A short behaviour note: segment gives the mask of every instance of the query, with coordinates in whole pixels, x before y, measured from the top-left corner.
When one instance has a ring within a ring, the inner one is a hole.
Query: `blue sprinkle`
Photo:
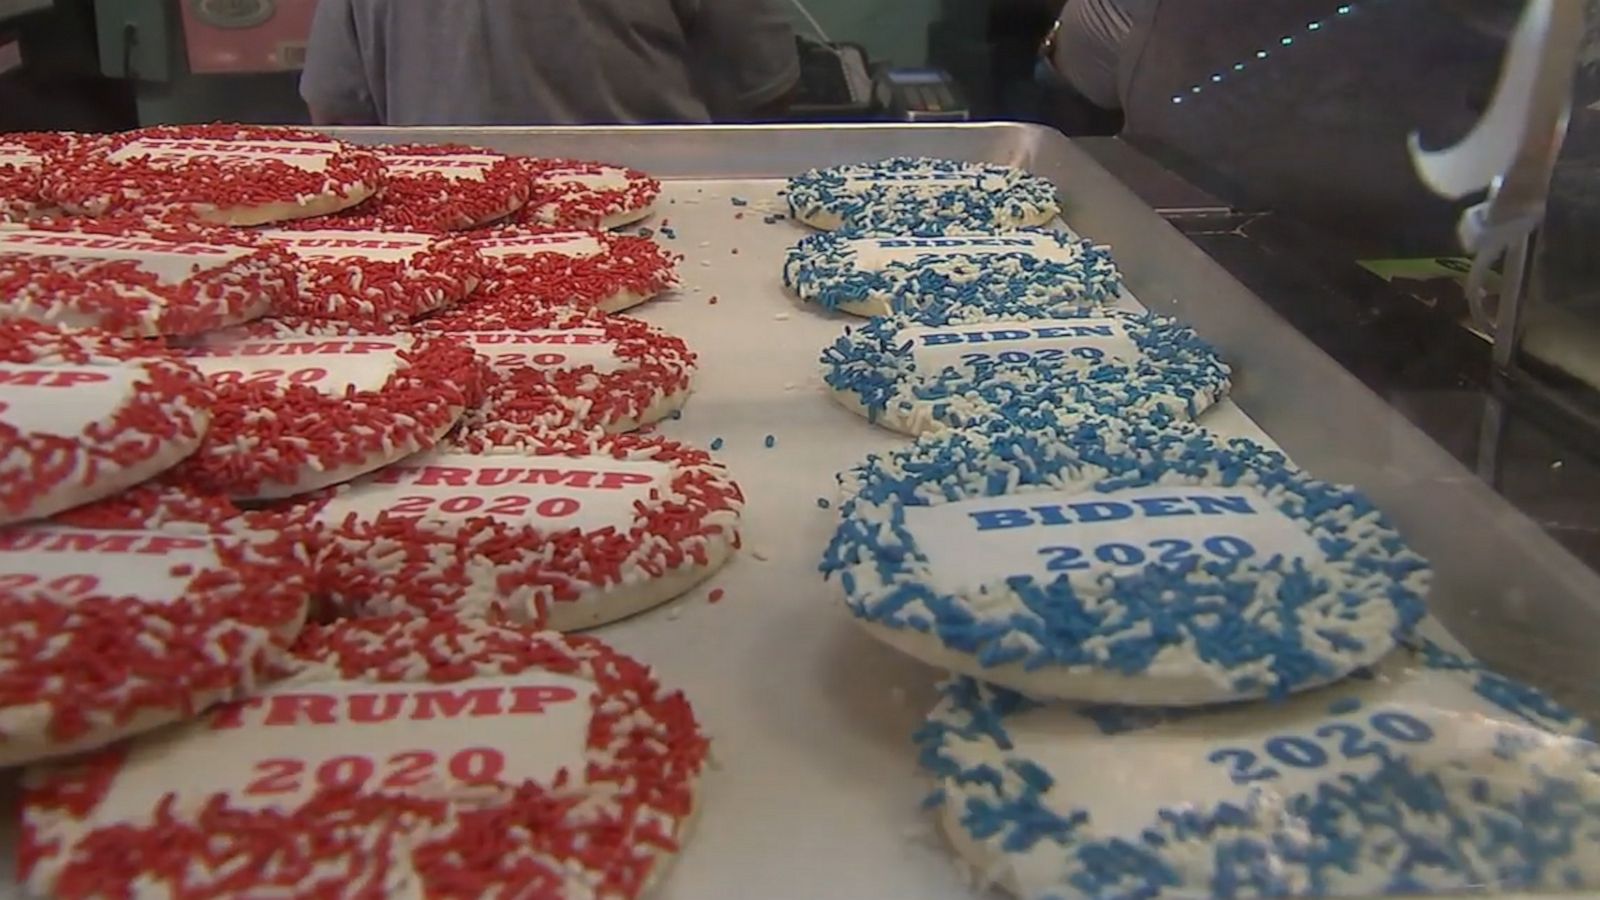
[[[747,200],[736,196],[731,198],[731,205],[738,207],[745,207],[749,205]]]
[[[713,439],[710,445],[710,449],[714,451],[720,450],[724,445],[724,440],[720,437],[718,437]]]
[[[764,446],[769,449],[775,447],[777,441],[775,435],[768,434],[764,440]]]
[[[819,497],[815,501],[818,508],[823,509],[828,509],[831,505],[827,499]]]
[[[652,229],[646,227],[642,227],[637,230],[637,235],[644,238],[649,238],[653,236],[654,232]]]

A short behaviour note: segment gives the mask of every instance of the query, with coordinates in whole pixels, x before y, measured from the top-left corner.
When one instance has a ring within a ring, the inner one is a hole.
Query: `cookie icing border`
[[[900,313],[919,316],[925,308],[953,304],[995,307],[1029,305],[1065,314],[1090,311],[1114,305],[1124,294],[1124,282],[1108,248],[1063,232],[1033,228],[1007,232],[960,233],[961,237],[1001,237],[1025,235],[1034,239],[1047,239],[1075,253],[1072,262],[1043,259],[1027,251],[981,254],[931,253],[912,261],[892,261],[879,270],[863,270],[853,265],[856,255],[849,245],[865,236],[848,232],[827,232],[804,237],[787,252],[783,268],[783,284],[798,297],[823,308],[868,317]]]
[[[1102,309],[1075,316],[1063,316],[1049,311],[1019,307],[1004,312],[951,303],[914,314],[881,317],[847,330],[820,354],[823,380],[838,400],[876,424],[914,436],[963,422],[949,413],[1001,372],[1015,371],[1057,387],[1068,397],[1068,382],[1084,386],[1075,396],[1084,397],[1089,406],[1108,414],[1136,415],[1159,408],[1178,418],[1192,420],[1226,396],[1231,386],[1230,369],[1190,327],[1168,317]],[[1144,357],[1136,362],[1110,360],[1067,366],[1054,366],[1038,362],[984,364],[971,371],[947,366],[939,372],[919,372],[908,344],[898,337],[905,329],[978,324],[1070,324],[1085,317],[1118,319]]]
[[[1282,457],[1242,438],[1223,442],[1201,428],[1156,414],[1141,423],[1085,414],[1051,425],[1049,412],[1039,412],[1033,422],[995,419],[981,427],[922,438],[905,449],[873,458],[846,476],[841,520],[819,566],[825,577],[838,579],[848,610],[875,636],[907,652],[955,671],[1034,695],[1093,702],[1185,705],[1284,695],[1328,683],[1389,653],[1421,621],[1432,569],[1408,547],[1381,512],[1354,489],[1313,479]],[[1273,557],[1256,564],[1233,560],[1147,565],[1135,574],[1099,576],[1093,586],[1075,585],[1063,576],[1048,584],[1018,574],[964,595],[946,593],[930,584],[930,568],[905,523],[904,507],[1045,490],[1078,490],[1085,494],[1154,485],[1248,487],[1309,534],[1327,557],[1312,567]],[[1232,596],[1247,591],[1252,600],[1243,606]],[[1196,619],[1174,612],[1187,605]]]
[[[505,460],[609,456],[619,460],[660,462],[672,467],[671,482],[634,506],[634,522],[625,532],[610,526],[592,531],[544,531],[529,526],[506,526],[485,515],[440,522],[382,515],[367,520],[349,514],[342,522],[324,524],[315,535],[320,582],[336,608],[355,616],[450,613],[527,623],[562,631],[585,628],[633,614],[677,596],[724,564],[739,547],[743,492],[724,467],[703,450],[661,438],[629,435],[594,437],[572,432],[551,435],[531,428],[520,444],[486,451],[448,446],[440,449]],[[663,597],[650,594],[618,611],[612,598],[658,582],[672,590]]]
[[[872,162],[809,170],[788,180],[786,198],[794,218],[823,230],[847,230],[859,234],[934,236],[969,230],[1009,230],[1046,224],[1061,211],[1057,187],[1049,180],[1007,165],[921,157],[894,157]],[[999,186],[966,185],[945,191],[901,196],[880,186],[857,190],[846,187],[849,178],[870,179],[879,174],[908,172],[970,175],[999,179]]]
[[[474,895],[533,890],[537,895],[638,897],[659,879],[689,830],[710,747],[683,695],[663,689],[650,669],[597,640],[444,617],[405,617],[309,626],[297,641],[287,683],[353,682],[447,684],[471,678],[542,670],[594,682],[584,767],[546,785],[530,780],[458,802],[445,798],[326,789],[288,812],[240,810],[221,793],[201,810],[154,809],[148,821],[84,832],[79,824],[105,796],[121,762],[119,747],[65,765],[34,768],[25,775],[20,873],[24,881],[41,894],[70,894],[104,880],[131,859],[154,855],[165,860],[136,877],[167,886],[225,893],[276,886],[293,891],[367,892],[387,896],[456,890]],[[283,860],[283,840],[290,835],[303,841],[309,868]],[[202,844],[209,858],[239,862],[205,869],[190,865]]]

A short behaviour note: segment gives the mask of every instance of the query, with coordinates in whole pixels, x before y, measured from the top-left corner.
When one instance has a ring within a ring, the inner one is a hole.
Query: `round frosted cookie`
[[[23,228],[0,228],[0,291],[8,300],[0,309],[0,318],[24,318],[72,329],[96,328],[134,336],[191,335],[252,320],[266,314],[274,305],[287,303],[296,290],[293,262],[282,254],[223,229],[186,227],[149,229],[102,221],[50,221]]]
[[[207,376],[215,392],[210,429],[199,450],[175,471],[177,477],[204,490],[240,499],[270,499],[308,492],[351,479],[433,446],[477,399],[482,371],[472,350],[444,336],[348,333],[313,336],[282,327],[276,334],[266,328],[214,335],[207,342],[180,350],[183,359]]]
[[[473,245],[486,260],[486,276],[477,302],[497,310],[537,309],[555,305],[612,313],[631,308],[678,286],[677,258],[650,239],[595,231],[541,231],[524,228],[508,228],[474,237]]]
[[[42,185],[46,199],[75,214],[98,216],[125,214],[161,218],[192,218],[223,225],[246,226],[329,214],[358,204],[384,187],[384,170],[377,154],[310,131],[288,128],[221,124],[149,127],[78,144],[62,157],[60,166],[45,173]]]
[[[442,611],[523,622],[562,631],[579,630],[629,616],[665,602],[692,588],[722,565],[737,547],[742,494],[723,467],[703,451],[655,438],[617,437],[598,439],[566,434],[527,441],[522,447],[481,454],[448,447],[389,467],[326,498],[315,515],[322,528],[317,556],[322,590],[344,612],[363,616]]]
[[[1372,504],[1352,488],[1317,481],[1249,440],[1221,442],[1202,429],[1157,414],[1144,424],[1091,416],[1060,423],[990,421],[986,426],[919,440],[908,448],[870,460],[850,476],[849,498],[821,569],[842,586],[848,608],[872,635],[924,661],[1038,697],[1135,704],[1188,705],[1284,695],[1328,683],[1381,658],[1419,622],[1432,572]]]
[[[469,437],[507,424],[548,429],[575,427],[613,433],[629,432],[662,419],[681,409],[688,397],[696,357],[682,340],[636,319],[556,308],[541,311],[497,313],[474,306],[425,321],[422,327],[447,333],[475,350],[489,368],[481,402],[464,416],[457,434]]]
[[[50,212],[53,206],[45,200],[41,191],[41,181],[46,168],[55,163],[61,153],[68,149],[77,136],[63,133],[0,133],[0,222],[19,221]]]
[[[484,261],[467,240],[416,233],[325,229],[320,219],[304,228],[262,230],[257,233],[265,242],[298,260],[298,291],[274,309],[281,316],[308,319],[325,319],[370,326],[396,325],[459,303],[477,288],[484,272]]]
[[[661,687],[650,669],[596,640],[444,618],[407,617],[309,627],[296,644],[292,676],[255,697],[71,764],[38,767],[26,773],[22,878],[39,895],[119,894],[383,897],[488,896],[635,898],[657,884],[690,829],[709,746],[685,697]]]
[[[528,160],[463,145],[402,144],[372,148],[379,154],[387,174],[386,188],[366,203],[325,220],[325,227],[413,231],[434,233],[472,228],[510,216],[526,203],[532,189]]]
[[[985,393],[982,385],[1000,375],[1038,379],[1042,387],[1058,391],[1063,399],[1083,397],[1088,405],[1108,414],[1139,415],[1159,408],[1180,419],[1193,419],[1228,393],[1229,369],[1193,330],[1171,318],[1111,310],[1070,317],[1020,308],[998,313],[952,304],[910,315],[886,316],[848,330],[821,354],[823,378],[837,402],[887,428],[916,435],[963,422],[971,402]]]
[[[196,450],[207,427],[210,392],[203,378],[189,366],[135,342],[87,334],[64,334],[30,322],[0,322],[0,524],[40,518],[114,494],[169,469]]]
[[[216,702],[249,692],[281,661],[281,646],[297,632],[305,618],[310,587],[303,535],[281,516],[244,515],[217,501],[186,494],[140,488],[114,502],[77,510],[56,520],[0,530],[0,726],[0,766],[77,752],[187,717]]]
[[[1195,710],[1149,710],[1045,704],[965,677],[951,680],[918,736],[921,763],[938,780],[932,803],[953,848],[989,881],[1019,897],[1372,896],[1600,887],[1600,833],[1591,826],[1600,810],[1600,755],[1582,723],[1535,691],[1431,646],[1399,652],[1379,669],[1281,703],[1260,703]]]
[[[940,237],[859,237],[843,232],[807,236],[789,251],[784,267],[784,284],[802,299],[826,308],[863,316],[880,316],[897,312],[912,313],[942,305],[995,307],[1029,305],[1065,314],[1095,310],[1113,303],[1122,295],[1122,277],[1107,250],[1063,232],[1030,230],[1005,233],[961,233]]]
[[[579,160],[531,160],[533,184],[532,198],[519,214],[519,222],[530,225],[574,229],[612,229],[624,226],[648,217],[661,190],[660,182],[639,171],[626,167]]]
[[[828,232],[839,229],[895,235],[933,235],[1035,227],[1051,221],[1060,211],[1056,187],[1048,180],[1010,166],[916,157],[897,157],[874,162],[813,170],[789,179],[786,196],[795,219]]]

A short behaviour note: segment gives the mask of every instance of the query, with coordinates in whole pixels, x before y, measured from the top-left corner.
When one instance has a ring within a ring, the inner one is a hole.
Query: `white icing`
[[[1057,320],[1027,320],[971,323],[933,327],[910,327],[895,333],[897,347],[910,342],[912,358],[919,372],[936,372],[947,367],[972,369],[979,363],[1041,363],[1059,367],[1088,365],[1100,362],[1132,362],[1142,356],[1122,320],[1108,317],[1089,317]]]
[[[435,452],[389,466],[330,500],[318,514],[324,524],[337,524],[353,513],[361,520],[375,520],[380,514],[448,523],[486,516],[507,524],[533,527],[543,531],[629,529],[635,518],[634,503],[651,501],[652,494],[668,487],[672,472],[670,465],[652,461],[620,460],[604,456],[521,456],[505,454],[481,455]]]
[[[1089,491],[1034,491],[905,509],[905,521],[919,551],[928,559],[932,583],[947,593],[966,594],[1015,576],[1030,576],[1046,584],[1064,575],[1077,584],[1092,585],[1108,573],[1124,574],[1141,570],[1150,563],[1197,555],[1202,561],[1248,558],[1258,565],[1277,555],[1314,564],[1325,559],[1313,538],[1253,489],[1164,485],[1100,493]]]
[[[556,253],[572,258],[589,258],[600,255],[606,248],[590,233],[579,231],[572,231],[482,239],[474,242],[474,247],[487,258],[495,259],[537,253]]]
[[[384,155],[385,166],[393,174],[415,174],[432,173],[441,175],[452,180],[483,181],[491,169],[502,161],[501,157],[491,155],[467,154],[446,156],[426,155],[391,155]]]
[[[270,229],[259,232],[290,253],[305,259],[340,259],[353,258],[387,262],[408,261],[431,246],[435,240],[428,235],[393,232],[322,230],[301,231]]]
[[[895,263],[909,263],[928,258],[939,259],[955,257],[980,259],[994,256],[1020,253],[1031,257],[1066,263],[1076,259],[1079,252],[1071,245],[1063,246],[1051,235],[1016,233],[993,235],[956,235],[937,237],[894,237],[855,239],[846,242],[845,247],[853,253],[856,267],[868,271],[879,271]]]
[[[0,254],[18,253],[30,256],[59,256],[77,259],[133,262],[137,268],[154,276],[159,283],[177,286],[197,273],[230,264],[254,252],[250,247],[173,242],[144,238],[18,229],[0,230]]]
[[[134,596],[146,601],[163,603],[181,601],[192,578],[200,571],[219,568],[218,538],[203,535],[81,529],[39,525],[19,527],[0,532],[0,588],[40,589],[65,598],[91,595]]]
[[[451,335],[462,339],[494,368],[505,373],[523,368],[552,369],[569,369],[592,365],[597,373],[611,373],[624,367],[624,361],[617,355],[617,343],[606,339],[606,332],[598,327],[560,330],[500,331],[467,332]]]
[[[332,396],[343,396],[351,387],[358,391],[379,391],[404,364],[399,353],[410,349],[415,341],[406,336],[364,337],[307,337],[232,340],[184,350],[185,359],[214,381],[228,383],[265,383],[279,386],[302,385]]]
[[[276,161],[311,172],[322,172],[341,149],[338,143],[316,141],[226,140],[141,138],[128,142],[107,157],[112,163],[120,163],[147,156],[151,163],[181,165],[197,158],[204,157],[235,164],[257,164],[269,161]]]
[[[1453,761],[1491,760],[1498,736],[1510,730],[1558,753],[1571,740],[1508,720],[1505,711],[1476,694],[1464,676],[1406,664],[1386,664],[1374,680],[1351,679],[1283,703],[1241,705],[1229,711],[1211,711],[1112,736],[1067,705],[1048,705],[1006,718],[1004,728],[1015,749],[1006,755],[1035,761],[1057,781],[1041,798],[1049,808],[1065,816],[1087,810],[1086,838],[1137,840],[1140,831],[1158,824],[1160,809],[1215,810],[1223,801],[1248,808],[1252,801],[1277,810],[1284,800],[1346,776],[1365,778],[1376,773],[1385,755],[1412,760],[1413,769]],[[1058,845],[1042,840],[1034,851],[1007,855],[1029,896],[1052,893],[1059,885],[1064,857]],[[955,753],[966,761],[999,761],[993,744],[962,743]],[[1354,709],[1334,714],[1331,703],[1359,701]]]
[[[22,432],[59,435],[81,442],[85,427],[92,423],[105,421],[133,400],[143,369],[124,366],[49,366],[0,363],[0,421]]]
[[[32,169],[41,168],[45,162],[44,157],[29,150],[15,145],[6,145],[0,138],[0,167],[9,167],[19,169]]]
[[[981,176],[975,172],[952,172],[930,169],[922,171],[881,172],[868,175],[847,175],[844,179],[844,189],[849,192],[862,192],[876,188],[884,188],[894,193],[934,194],[958,188],[977,188],[981,186]]]
[[[588,171],[583,169],[569,168],[548,169],[539,173],[539,180],[573,183],[592,189],[613,191],[626,189],[631,184],[626,170],[609,167],[605,167],[598,171]]]
[[[479,677],[450,683],[299,683],[273,686],[254,698],[219,709],[203,719],[163,731],[135,742],[91,819],[97,823],[144,821],[170,792],[180,811],[193,812],[215,794],[226,793],[232,807],[294,809],[310,798],[319,786],[363,788],[365,792],[440,798],[493,795],[489,782],[550,784],[562,769],[582,779],[595,686],[591,681],[534,670],[514,676]]]

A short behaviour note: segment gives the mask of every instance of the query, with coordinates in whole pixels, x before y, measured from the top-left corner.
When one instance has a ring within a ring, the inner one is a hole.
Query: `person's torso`
[[[356,36],[380,117],[390,125],[579,123],[705,121],[709,114],[693,86],[686,35],[672,0],[353,0]]]

